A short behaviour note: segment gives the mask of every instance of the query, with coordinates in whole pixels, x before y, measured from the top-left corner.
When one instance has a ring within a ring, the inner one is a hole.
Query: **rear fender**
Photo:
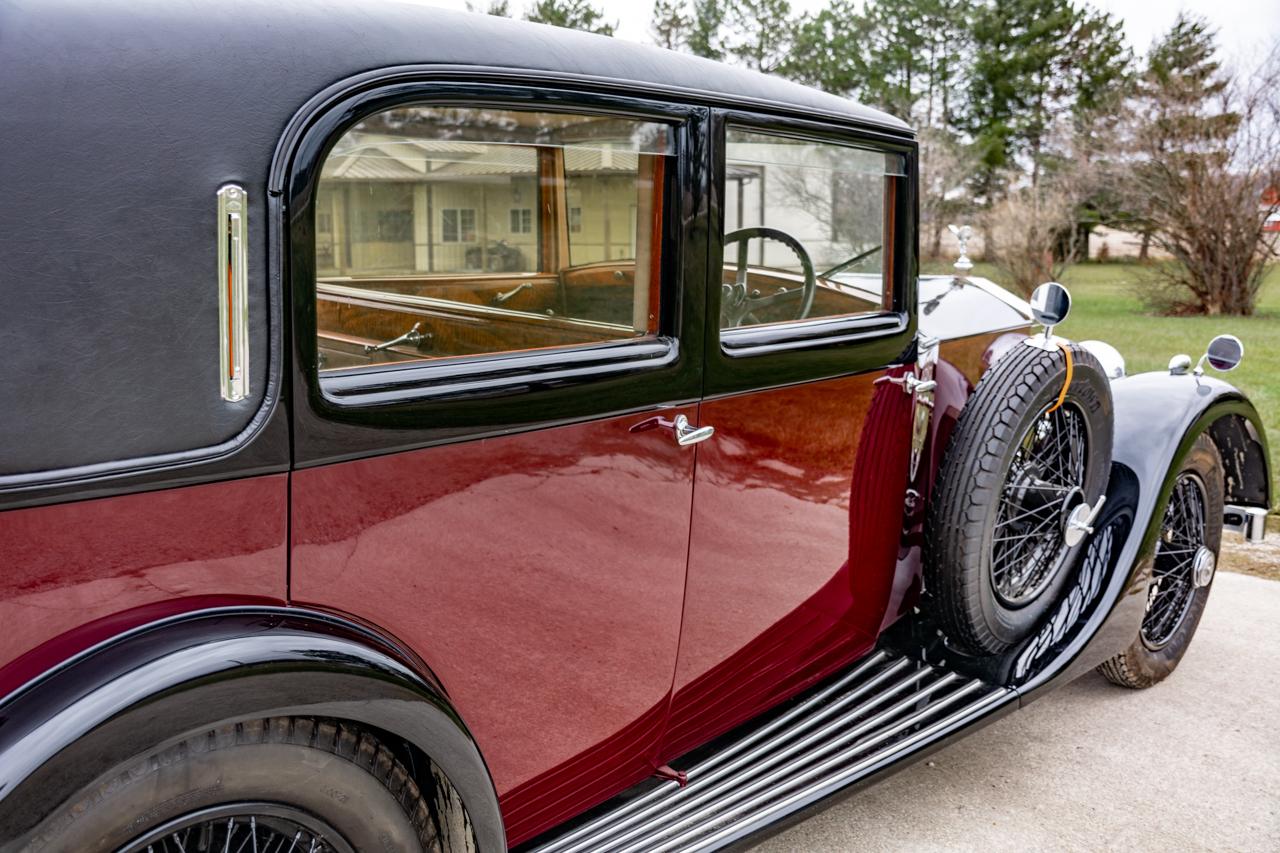
[[[431,675],[416,671],[409,656],[370,629],[324,614],[290,608],[257,607],[208,610],[148,625],[99,646],[5,700],[0,709],[0,835],[5,850],[20,847],[23,838],[67,796],[128,759],[221,724],[268,716],[305,715],[350,721],[399,738],[429,757],[456,787],[469,812],[481,851],[504,851],[506,846],[494,785],[474,740]]]

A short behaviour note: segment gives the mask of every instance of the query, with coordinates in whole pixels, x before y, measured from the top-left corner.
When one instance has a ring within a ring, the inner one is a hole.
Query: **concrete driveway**
[[[956,744],[759,845],[758,851],[1020,851],[1041,850],[1278,851],[1280,840],[1280,582],[1225,572],[1219,574],[1194,642],[1174,675],[1146,692],[1118,689],[1093,672]]]

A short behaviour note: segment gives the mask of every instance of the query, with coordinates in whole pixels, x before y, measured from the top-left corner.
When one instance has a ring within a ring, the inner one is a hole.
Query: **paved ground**
[[[758,846],[760,851],[909,851],[1151,850],[1156,851],[1225,850],[1280,851],[1280,582],[1224,572],[1218,576],[1196,638],[1178,670],[1166,681],[1146,691],[1126,691],[1092,674],[1041,699],[943,751]]]

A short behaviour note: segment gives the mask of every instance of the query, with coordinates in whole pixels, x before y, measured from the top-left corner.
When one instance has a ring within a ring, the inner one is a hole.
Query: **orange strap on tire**
[[[1056,401],[1046,412],[1046,414],[1052,413],[1062,406],[1064,402],[1073,378],[1073,360],[1070,345],[1060,342],[1058,344],[1064,355],[1066,362],[1066,372],[1064,383]]]

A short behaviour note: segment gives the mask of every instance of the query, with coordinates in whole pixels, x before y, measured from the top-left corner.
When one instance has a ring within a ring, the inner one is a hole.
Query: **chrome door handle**
[[[364,353],[379,352],[404,343],[419,344],[424,340],[431,338],[431,333],[420,332],[421,322],[417,322],[409,331],[397,337],[375,345],[369,344],[364,346]]]
[[[685,415],[681,414],[674,419],[674,432],[676,443],[683,447],[695,444],[711,438],[715,432],[714,427],[709,425],[696,428],[692,427]]]

